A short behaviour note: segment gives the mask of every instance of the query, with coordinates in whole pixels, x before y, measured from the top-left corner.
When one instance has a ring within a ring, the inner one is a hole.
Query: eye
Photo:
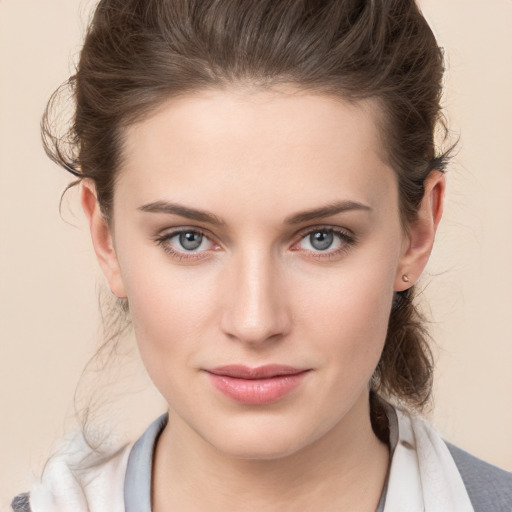
[[[354,236],[342,230],[331,228],[318,228],[309,231],[303,235],[299,242],[294,246],[293,250],[303,251],[312,253],[317,257],[325,256],[326,257],[336,256],[341,252],[349,249],[355,242]]]
[[[339,240],[336,240],[333,232],[319,231],[315,231],[303,239],[303,242],[306,242],[309,246],[315,250],[324,251],[330,248],[337,242],[339,243]]]
[[[210,250],[215,250],[218,246],[211,241],[205,234],[200,231],[189,229],[183,229],[163,235],[157,238],[156,242],[168,253],[179,260],[189,258],[196,258],[204,256],[204,253]]]

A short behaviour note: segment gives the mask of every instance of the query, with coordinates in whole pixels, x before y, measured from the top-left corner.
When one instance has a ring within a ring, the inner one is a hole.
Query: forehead
[[[395,176],[383,159],[376,104],[370,101],[353,104],[331,96],[294,91],[228,89],[203,91],[169,100],[148,118],[127,128],[124,142],[123,159],[115,195],[129,193],[141,203],[162,199],[215,203],[220,198],[235,202],[239,197],[241,205],[247,206],[262,199],[277,198],[284,209],[294,208],[299,201],[302,208],[313,207],[322,202],[344,199],[374,202],[388,197],[383,192],[391,187],[391,196],[395,195]]]

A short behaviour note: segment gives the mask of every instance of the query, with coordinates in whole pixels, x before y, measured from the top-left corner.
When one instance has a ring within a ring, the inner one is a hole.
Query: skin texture
[[[430,255],[436,227],[441,215],[444,179],[437,171],[430,175],[418,217],[404,233],[400,221],[396,175],[387,164],[374,117],[375,105],[371,101],[354,105],[328,96],[292,91],[231,89],[206,91],[168,101],[154,115],[126,129],[123,160],[114,195],[113,225],[107,226],[99,212],[93,183],[83,182],[82,199],[98,258],[113,294],[128,298],[137,342],[147,371],[169,405],[169,424],[159,440],[154,461],[153,510],[376,510],[388,467],[388,450],[371,431],[367,387],[383,347],[394,292],[409,287],[418,279]],[[211,385],[206,370],[231,363],[253,367],[274,363],[310,370],[299,386],[284,398],[266,405],[243,405],[223,395]],[[165,202],[211,213],[218,223],[171,213],[148,211]],[[204,234],[199,249],[187,252],[180,243],[177,228]],[[342,203],[346,210],[312,219],[294,219],[299,213]],[[320,232],[334,240],[328,250],[317,250],[309,235]]]

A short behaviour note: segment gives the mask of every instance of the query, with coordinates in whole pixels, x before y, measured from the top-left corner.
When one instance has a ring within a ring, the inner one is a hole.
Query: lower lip
[[[284,375],[261,379],[251,379],[235,378],[227,376],[207,373],[214,387],[228,397],[240,403],[245,404],[261,405],[276,402],[290,393],[297,388],[305,377],[308,371],[304,371],[296,374]]]

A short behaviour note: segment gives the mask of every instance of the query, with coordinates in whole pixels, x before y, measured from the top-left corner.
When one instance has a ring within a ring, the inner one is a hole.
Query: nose
[[[276,341],[284,336],[291,330],[291,317],[286,298],[287,296],[282,272],[271,256],[262,256],[258,251],[254,251],[250,254],[240,255],[231,269],[225,283],[223,307],[221,315],[221,328],[226,335],[231,338],[252,346],[262,346],[268,341]]]

